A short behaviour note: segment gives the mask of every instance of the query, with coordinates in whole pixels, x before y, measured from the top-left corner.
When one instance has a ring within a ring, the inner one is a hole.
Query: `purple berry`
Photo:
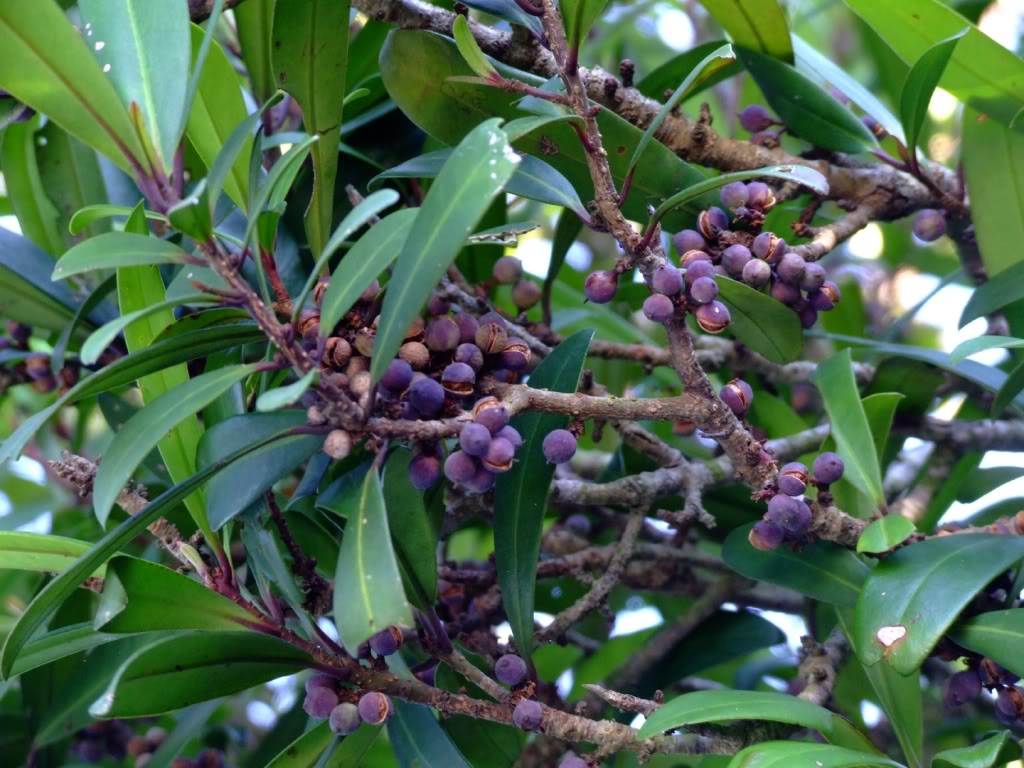
[[[456,348],[460,339],[460,331],[458,326],[452,318],[447,316],[433,318],[425,330],[424,342],[431,351],[438,352],[450,351]]]
[[[712,258],[709,254],[702,250],[691,250],[683,253],[680,259],[680,264],[683,269],[687,269],[697,261],[712,262]]]
[[[389,698],[384,694],[377,692],[368,692],[361,697],[358,703],[358,712],[363,721],[371,725],[379,725],[383,723],[390,717],[392,710],[392,706]]]
[[[797,310],[798,315],[802,328],[806,330],[812,328],[818,320],[818,311],[808,302],[804,301],[798,305]]]
[[[810,304],[815,309],[820,312],[826,312],[832,310],[837,303],[839,303],[840,297],[839,289],[834,282],[826,280],[819,290],[809,292],[807,297]]]
[[[766,211],[773,207],[776,201],[772,189],[766,183],[756,181],[748,184],[748,199],[747,206],[750,208]]]
[[[523,659],[517,655],[513,654],[505,654],[499,658],[494,667],[494,674],[498,681],[506,685],[513,687],[520,685],[526,677],[527,673],[527,666]]]
[[[574,513],[567,518],[564,523],[567,529],[576,534],[585,537],[589,535],[592,529],[592,525],[590,519],[585,515],[581,513]]]
[[[522,264],[519,259],[512,256],[501,256],[495,263],[492,269],[492,274],[495,280],[501,284],[512,284],[519,280],[523,271]]]
[[[724,250],[721,257],[721,264],[731,276],[737,276],[741,275],[746,264],[753,258],[749,249],[745,246],[741,244],[734,244]]]
[[[584,290],[587,299],[593,303],[602,304],[610,302],[616,294],[618,282],[618,274],[613,270],[603,270],[590,273],[585,281]]]
[[[702,277],[695,280],[690,287],[690,295],[696,303],[706,304],[717,298],[719,290],[716,281],[711,277]]]
[[[503,426],[495,435],[495,437],[499,437],[509,441],[517,451],[521,448],[523,444],[522,438],[519,432],[512,426]]]
[[[974,670],[965,670],[953,674],[947,681],[944,691],[944,700],[947,706],[951,708],[961,707],[977,698],[982,692],[982,686],[977,674]]]
[[[529,347],[524,341],[516,340],[512,340],[507,343],[504,349],[501,353],[501,363],[508,371],[523,371],[529,366],[531,359],[531,352]]]
[[[809,528],[811,521],[811,515],[809,507],[802,501],[783,494],[778,494],[769,501],[765,520],[774,523],[783,529],[785,533],[795,536],[803,535]]]
[[[471,343],[475,341],[475,336],[479,326],[479,321],[472,315],[466,312],[462,312],[456,316],[455,320],[460,332],[460,343]]]
[[[587,764],[583,759],[572,753],[567,753],[559,764],[559,768],[588,768]]]
[[[495,400],[485,402],[484,407],[480,407],[475,411],[474,418],[476,423],[483,426],[492,434],[496,434],[506,426],[509,418],[507,409]]]
[[[664,264],[656,269],[653,274],[651,280],[651,284],[653,289],[656,293],[668,296],[673,296],[679,293],[682,289],[682,276],[678,269],[670,264]]]
[[[451,304],[441,296],[435,293],[429,299],[426,306],[428,314],[435,316],[445,314],[451,310]]]
[[[997,694],[995,706],[998,714],[1003,715],[1004,721],[1015,721],[1020,718],[1022,705],[1024,705],[1024,700],[1018,690],[1013,686],[1008,686],[999,689]]]
[[[782,256],[779,262],[776,270],[779,278],[784,282],[796,285],[800,284],[806,265],[804,259],[796,253],[790,252]]]
[[[541,724],[543,717],[543,706],[538,702],[533,700],[525,699],[519,702],[514,709],[512,718],[515,726],[526,731],[533,731],[538,729]]]
[[[820,289],[826,280],[826,273],[823,267],[819,264],[815,262],[805,263],[803,274],[800,280],[800,287],[804,290],[808,292],[814,291]]]
[[[534,282],[530,280],[521,280],[515,284],[511,293],[511,297],[514,304],[521,310],[526,310],[534,306],[541,299],[541,288]]]
[[[824,452],[815,459],[812,466],[812,472],[815,482],[822,485],[829,485],[836,482],[842,478],[844,471],[844,464],[839,455],[833,452]]]
[[[485,426],[479,423],[471,422],[463,426],[459,436],[459,444],[463,451],[470,456],[479,458],[486,455],[490,446],[492,438],[490,430]]]
[[[781,544],[784,538],[784,533],[781,527],[769,521],[759,521],[752,528],[748,535],[748,540],[753,547],[762,551],[770,551],[778,548]]]
[[[759,288],[763,287],[769,283],[772,273],[771,268],[766,261],[758,259],[752,259],[745,264],[741,275],[743,282],[755,288]]]
[[[462,343],[456,350],[454,357],[455,362],[466,364],[477,373],[483,367],[484,363],[483,352],[473,343]]]
[[[702,236],[697,231],[690,229],[685,229],[676,234],[673,238],[673,244],[680,255],[692,250],[701,251],[706,247],[706,242]]]
[[[806,466],[798,462],[791,462],[784,465],[779,472],[778,487],[782,493],[793,497],[802,495],[805,491],[808,480],[808,471]]]
[[[751,248],[752,252],[756,257],[774,265],[779,261],[786,252],[787,246],[784,240],[771,232],[763,232],[754,239]]]
[[[803,298],[798,287],[790,283],[778,279],[773,282],[770,292],[771,296],[780,302],[789,306],[793,306]]]
[[[414,381],[408,389],[408,400],[422,416],[429,418],[437,414],[444,405],[445,391],[441,384],[425,376]]]
[[[489,490],[494,486],[496,478],[495,473],[482,466],[476,471],[473,477],[463,483],[463,485],[470,493],[482,494]]]
[[[912,226],[913,234],[919,239],[925,242],[934,242],[946,234],[946,222],[945,217],[941,211],[930,209],[926,209],[919,212],[915,217]]]
[[[728,209],[735,210],[746,205],[748,200],[748,193],[747,186],[744,182],[738,181],[727,184],[720,189],[720,199],[723,205]]]
[[[477,465],[473,458],[464,451],[456,451],[449,455],[444,464],[444,475],[453,483],[463,484],[471,480],[477,471]]]
[[[380,383],[383,387],[392,392],[397,394],[403,392],[409,385],[413,376],[413,372],[411,366],[405,361],[400,359],[396,359],[391,361],[387,370],[381,378]]]
[[[698,218],[698,230],[705,238],[715,240],[729,225],[729,216],[721,208],[713,207],[701,212]]]
[[[338,703],[338,698],[336,693],[332,689],[321,687],[315,687],[307,693],[303,703],[304,711],[310,716],[319,719],[324,719],[328,718],[331,712]]]
[[[516,449],[508,440],[500,437],[496,437],[491,440],[490,445],[486,454],[483,458],[483,464],[488,470],[499,473],[507,471],[511,469]]]
[[[329,716],[329,727],[332,732],[337,735],[349,735],[358,729],[362,722],[357,705],[348,702],[344,702],[336,706],[331,712]]]
[[[716,334],[724,331],[731,321],[731,317],[728,308],[721,302],[716,300],[707,304],[703,304],[696,310],[695,314],[698,325],[705,331],[709,333]]]
[[[652,294],[643,302],[643,312],[646,317],[653,322],[662,323],[666,322],[672,318],[674,311],[674,306],[671,299],[667,296],[660,294]]]
[[[426,490],[432,487],[441,479],[441,465],[439,460],[436,456],[424,453],[413,458],[408,465],[408,475],[411,484],[418,490]]]
[[[694,261],[687,267],[685,275],[685,281],[688,285],[692,285],[697,280],[704,277],[714,278],[715,274],[715,266],[709,261]]]
[[[556,429],[546,435],[543,441],[542,448],[544,455],[548,462],[556,464],[564,464],[571,460],[577,450],[577,441],[573,433],[565,429]]]
[[[764,107],[760,105],[754,104],[743,109],[738,115],[739,121],[742,128],[748,132],[753,133],[764,131],[777,123],[770,115]]]
[[[444,389],[453,394],[463,396],[473,393],[475,385],[475,373],[472,367],[462,362],[453,362],[447,366],[442,373],[441,382]]]
[[[503,320],[501,323],[488,321],[489,322],[482,322],[476,332],[474,340],[476,345],[485,354],[497,354],[503,351],[507,343],[508,336],[506,326]]]
[[[401,645],[403,640],[403,635],[401,629],[396,626],[390,626],[369,637],[369,645],[374,654],[383,657],[393,655]]]
[[[753,398],[753,391],[749,384],[741,379],[735,378],[725,385],[720,392],[720,398],[733,412],[736,416],[742,418],[751,406]]]

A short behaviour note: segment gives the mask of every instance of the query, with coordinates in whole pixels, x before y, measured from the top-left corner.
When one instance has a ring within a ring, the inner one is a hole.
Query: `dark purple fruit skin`
[[[325,674],[315,674],[306,680],[305,685],[305,690],[307,694],[314,688],[326,688],[330,690],[334,690],[337,682],[336,678]]]
[[[556,429],[546,435],[543,441],[542,448],[544,456],[549,463],[563,464],[571,460],[575,454],[577,447],[576,437],[566,429]]]
[[[730,408],[737,417],[742,417],[749,409],[752,403],[754,395],[752,389],[748,383],[741,379],[737,378],[727,383],[720,392],[720,397],[725,404]]]
[[[408,475],[411,483],[417,490],[426,490],[432,487],[441,479],[441,465],[438,457],[428,454],[421,454],[410,461],[408,468]]]
[[[742,271],[742,281],[755,288],[760,288],[768,284],[771,278],[772,272],[770,267],[765,261],[753,258],[747,262]]]
[[[433,318],[426,328],[424,338],[424,342],[429,349],[435,352],[451,351],[455,349],[459,343],[461,334],[459,327],[453,319],[446,316]]]
[[[731,321],[731,317],[728,309],[724,304],[717,300],[700,306],[695,313],[698,325],[706,332],[714,334],[724,331]]]
[[[805,492],[808,479],[808,471],[806,466],[798,462],[791,462],[784,465],[781,469],[779,474],[778,483],[779,490],[784,494],[791,496],[800,496]]]
[[[394,393],[401,393],[408,387],[411,382],[413,374],[412,367],[405,361],[400,359],[396,359],[391,361],[387,370],[381,378],[380,383],[383,387]]]
[[[709,254],[702,250],[692,250],[684,252],[681,256],[680,261],[681,268],[687,269],[697,261],[712,262],[712,258]]]
[[[844,471],[844,464],[841,458],[835,452],[824,452],[815,459],[812,466],[812,472],[814,480],[819,484],[824,485],[829,485],[837,481],[842,478]]]
[[[818,320],[818,311],[806,301],[798,305],[797,310],[798,315],[802,328],[806,330],[812,328]]]
[[[511,294],[512,299],[517,308],[524,310],[531,308],[541,299],[541,289],[537,284],[530,280],[520,280],[514,287]]]
[[[349,735],[358,729],[362,722],[357,705],[348,702],[344,702],[335,707],[330,714],[329,719],[329,726],[331,731],[337,735]]]
[[[804,290],[809,292],[820,289],[826,280],[826,274],[824,268],[819,264],[815,262],[805,263],[803,274],[800,281],[800,287]]]
[[[674,305],[669,297],[662,294],[653,294],[644,301],[642,309],[645,316],[653,322],[660,323],[664,323],[671,319],[674,313]]]
[[[408,391],[408,397],[409,401],[423,417],[431,417],[437,414],[444,404],[445,394],[443,387],[437,382],[431,379],[424,377],[413,382]]]
[[[495,263],[492,269],[492,275],[497,282],[503,284],[513,284],[521,277],[523,270],[521,260],[512,256],[501,256]]]
[[[519,702],[514,709],[512,718],[515,726],[526,731],[533,731],[538,729],[543,718],[543,709],[541,704],[533,700],[525,699]]]
[[[757,209],[766,210],[775,205],[775,199],[772,189],[765,183],[756,181],[748,183],[748,198],[747,207]]]
[[[496,436],[491,442],[487,453],[483,458],[483,463],[485,467],[493,472],[505,472],[511,469],[515,453],[515,447],[507,440]]]
[[[722,203],[726,208],[734,210],[746,205],[748,197],[747,185],[743,182],[739,181],[730,183],[722,187],[720,191],[720,199]]]
[[[722,254],[721,263],[729,274],[733,276],[737,276],[742,275],[745,266],[753,257],[749,249],[745,246],[741,244],[734,244],[725,249]]]
[[[369,640],[370,649],[378,656],[389,656],[395,653],[402,644],[403,636],[400,628],[394,626],[390,626],[370,637]]]
[[[947,706],[953,708],[960,707],[976,699],[982,692],[982,686],[977,674],[974,670],[965,670],[953,674],[947,681],[944,691],[944,700]]]
[[[713,239],[717,238],[720,233],[728,228],[729,224],[729,216],[721,208],[713,207],[701,212],[698,218],[698,228],[701,234],[706,238]]]
[[[801,535],[806,532],[810,525],[811,515],[809,507],[801,501],[780,493],[773,497],[769,502],[765,519],[779,526],[785,533],[793,535]]]
[[[941,211],[930,209],[919,211],[913,220],[912,229],[915,236],[925,242],[934,242],[946,234],[946,223],[945,218]]]
[[[770,551],[776,549],[782,544],[784,537],[784,533],[781,527],[769,521],[759,521],[752,528],[748,535],[748,539],[751,545],[755,548],[762,551]]]
[[[693,282],[690,288],[690,296],[697,302],[701,304],[706,304],[717,298],[719,291],[718,286],[714,279],[710,277],[701,277]]]
[[[519,432],[512,426],[503,426],[495,435],[495,437],[500,437],[509,441],[517,451],[521,448],[523,444],[522,438]]]
[[[499,658],[495,665],[494,670],[495,676],[499,682],[512,687],[520,685],[526,677],[527,673],[527,666],[523,659],[517,655],[513,654],[505,654]]]
[[[503,406],[499,405],[480,410],[475,417],[475,422],[487,428],[492,434],[496,434],[508,424],[508,410]]]
[[[491,443],[492,437],[490,430],[484,425],[477,423],[470,423],[463,426],[459,436],[459,444],[463,451],[470,456],[477,457],[482,457],[486,455]]]
[[[792,284],[777,279],[773,283],[770,292],[771,296],[780,302],[789,306],[795,305],[802,299],[799,288]]]
[[[679,293],[682,289],[683,280],[680,271],[670,264],[664,264],[656,269],[653,274],[651,280],[651,286],[656,293],[663,294],[667,296],[673,296]]]
[[[618,274],[611,270],[591,272],[586,279],[584,286],[584,292],[588,300],[594,303],[601,304],[610,302],[616,294],[618,282]]]
[[[566,528],[580,536],[588,536],[592,529],[592,524],[590,520],[586,515],[579,513],[575,513],[567,518],[564,522]]]
[[[383,723],[390,717],[392,710],[392,705],[389,698],[384,694],[377,692],[368,692],[361,697],[358,703],[358,712],[363,721],[372,725],[378,725]]]
[[[470,455],[463,451],[456,451],[449,455],[444,464],[444,474],[451,482],[461,484],[470,480],[475,474],[477,470],[477,464]]]
[[[784,255],[779,262],[776,270],[779,278],[787,283],[798,285],[801,281],[805,268],[806,264],[803,258],[796,253],[790,252]]]
[[[316,687],[307,693],[303,704],[303,708],[306,713],[312,717],[319,719],[326,719],[334,708],[338,703],[338,698],[336,693],[328,688]]]
[[[702,251],[706,246],[706,242],[700,234],[694,230],[690,229],[679,231],[673,238],[673,244],[680,256],[688,251],[693,250]]]
[[[455,320],[460,332],[460,343],[470,343],[474,342],[476,333],[479,327],[479,321],[472,315],[466,312],[462,312],[456,316]]]
[[[713,278],[715,274],[715,269],[713,264],[709,261],[695,261],[687,267],[685,275],[685,281],[687,285],[691,285],[697,280],[703,277],[708,277]]]
[[[454,359],[456,362],[465,363],[477,373],[483,367],[484,361],[483,354],[479,348],[473,343],[461,343],[455,352]]]
[[[754,104],[743,109],[738,115],[739,121],[742,128],[748,132],[754,133],[766,130],[776,123],[774,120],[763,106]]]
[[[785,241],[771,232],[763,232],[754,239],[751,248],[753,254],[758,258],[768,262],[770,264],[775,264],[781,259],[787,248]]]
[[[531,358],[531,353],[527,344],[521,341],[515,340],[509,342],[501,354],[501,361],[503,366],[510,371],[521,371],[526,369],[529,365]]]
[[[581,758],[573,754],[567,754],[559,764],[559,768],[588,768],[587,763]]]
[[[464,487],[472,493],[484,493],[493,487],[496,479],[495,473],[481,466],[477,471],[472,478],[463,483]]]
[[[451,393],[459,395],[471,394],[475,384],[475,373],[472,367],[467,364],[460,362],[454,362],[446,366],[442,374],[442,386]]]

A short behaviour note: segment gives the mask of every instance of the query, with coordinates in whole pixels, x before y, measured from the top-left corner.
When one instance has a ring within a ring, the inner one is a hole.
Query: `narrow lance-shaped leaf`
[[[827,710],[797,697],[775,692],[732,690],[714,690],[689,693],[671,700],[650,715],[638,733],[642,739],[684,725],[733,720],[765,720],[788,723],[826,732],[832,728],[832,714]]]
[[[266,391],[259,396],[256,403],[256,409],[261,412],[272,411],[287,407],[296,403],[315,381],[319,374],[319,370],[314,367],[296,381],[285,386]]]
[[[937,43],[928,49],[912,66],[902,89],[900,99],[900,117],[906,136],[906,145],[911,157],[916,159],[916,149],[927,114],[928,107],[934,92],[957,45],[968,30],[964,29],[955,36]]]
[[[989,280],[974,289],[959,319],[958,328],[962,328],[970,322],[999,310],[1016,301],[1024,299],[1024,261],[1006,269],[997,280]]]
[[[391,534],[399,566],[409,599],[416,607],[425,612],[432,611],[437,595],[437,570],[436,555],[438,536],[436,520],[432,519],[426,507],[424,495],[413,487],[408,476],[409,463],[412,457],[410,451],[400,450],[393,453],[386,464],[383,485],[383,491]]]
[[[24,647],[11,672],[12,678],[30,670],[82,651],[91,649],[119,639],[116,635],[97,632],[90,623],[81,623],[63,627],[38,635]]]
[[[760,768],[789,768],[793,766],[814,766],[818,768],[903,768],[900,764],[886,757],[837,746],[804,742],[776,741],[769,741],[747,747],[735,755],[726,768],[746,768],[753,766]]]
[[[985,335],[966,340],[957,345],[949,355],[951,363],[956,364],[976,354],[991,349],[1004,348],[1008,349],[1024,347],[1024,339],[1014,337]]]
[[[574,53],[569,54],[578,56],[579,50],[590,29],[601,15],[609,0],[561,0],[560,7],[565,27],[567,42]]]
[[[887,552],[902,543],[914,533],[915,529],[913,521],[901,515],[887,515],[868,525],[858,539],[856,550],[861,553],[876,553]]]
[[[936,754],[933,759],[932,768],[999,768],[1022,758],[1022,747],[1009,731],[1003,731],[968,747],[945,750]]]
[[[371,367],[373,381],[379,380],[397,351],[413,318],[419,311],[496,195],[500,193],[511,176],[519,161],[495,119],[486,121],[473,129],[454,151],[425,198],[400,255],[384,298]]]
[[[62,536],[21,531],[0,531],[0,569],[26,570],[47,573],[57,573],[67,568],[89,548],[90,543]]]
[[[701,2],[737,45],[761,52],[787,62],[792,62],[793,56],[790,35],[784,9],[778,0],[701,0]]]
[[[501,78],[494,67],[483,53],[472,34],[466,16],[458,15],[452,27],[453,37],[460,52],[473,71],[481,77],[496,82],[500,82]]]
[[[153,265],[168,263],[184,263],[189,255],[174,243],[143,235],[126,232],[110,232],[86,240],[67,251],[54,267],[52,279],[58,280],[89,271],[132,266]]]

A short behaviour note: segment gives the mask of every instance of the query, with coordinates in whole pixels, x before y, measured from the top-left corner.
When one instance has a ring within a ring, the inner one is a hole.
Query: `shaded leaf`
[[[802,330],[798,316],[792,310],[768,295],[758,291],[743,283],[724,276],[716,276],[719,287],[719,298],[729,308],[731,319],[729,330],[739,341],[773,362],[782,364],[798,359],[803,345]]]
[[[945,750],[936,754],[932,761],[932,768],[994,768],[1019,759],[1022,755],[1022,748],[1009,731],[1003,731],[968,747]]]
[[[988,280],[974,288],[959,320],[958,328],[962,328],[972,321],[993,313],[1019,300],[1024,299],[1024,263],[1017,263],[1008,267],[1003,271],[999,280]]]
[[[713,40],[696,46],[668,60],[653,70],[636,83],[635,87],[645,96],[660,101],[666,92],[673,88],[680,82],[710,53],[722,47],[725,40]],[[743,71],[742,65],[736,60],[711,74],[693,88],[691,96]]]
[[[832,729],[832,714],[827,710],[797,697],[775,692],[734,690],[708,690],[685,694],[667,702],[648,717],[638,733],[639,738],[646,738],[682,726],[702,723],[741,720],[765,720],[793,724],[827,733]]]
[[[276,388],[264,392],[257,398],[256,411],[267,412],[281,409],[295,404],[302,396],[315,382],[319,375],[319,370],[314,367],[296,381],[288,385]]]
[[[973,338],[960,343],[950,352],[949,357],[951,363],[955,364],[982,351],[999,348],[1011,349],[1024,347],[1024,339],[1012,337],[993,335],[985,335]]]
[[[423,493],[413,487],[408,476],[408,466],[412,457],[409,451],[400,450],[393,453],[386,464],[383,485],[383,493],[391,535],[406,594],[415,606],[426,613],[432,610],[437,597],[437,555],[438,533],[436,522],[428,513]]]
[[[465,16],[458,15],[452,27],[452,34],[458,49],[472,70],[481,77],[489,80],[500,81],[500,76],[479,47],[469,28],[468,22]]]
[[[788,27],[783,6],[776,0],[701,0],[701,2],[737,45],[769,55],[784,61],[792,62],[793,54]]]
[[[418,768],[422,766],[445,766],[445,768],[472,768],[441,726],[430,709],[422,705],[393,700],[395,711],[388,725],[388,734],[395,752],[395,757],[400,768]]]
[[[559,6],[564,22],[567,41],[571,49],[575,50],[577,55],[582,44],[591,28],[600,17],[609,0],[560,0]]]
[[[965,29],[958,34],[937,43],[926,50],[914,63],[902,88],[899,105],[902,124],[906,135],[906,145],[912,156],[916,153],[921,131],[926,120],[929,104],[940,79],[958,43],[967,30]]]
[[[856,548],[858,553],[878,553],[887,552],[902,543],[916,531],[914,524],[909,518],[898,515],[887,515],[868,525],[859,537]]]
[[[1024,670],[1023,656],[1024,646],[1024,608],[987,612],[973,617],[955,625],[949,635],[959,644],[977,653],[991,658],[1017,675]]]
[[[59,659],[109,643],[118,639],[116,635],[97,632],[88,622],[58,628],[39,635],[26,644],[9,674],[12,678],[30,670],[43,666]]]

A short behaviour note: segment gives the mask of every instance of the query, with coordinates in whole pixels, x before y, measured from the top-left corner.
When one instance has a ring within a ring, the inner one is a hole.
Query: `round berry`
[[[503,256],[494,263],[492,270],[492,274],[495,280],[501,284],[512,284],[519,280],[523,271],[522,263],[518,258],[511,256]]]
[[[460,331],[458,326],[452,318],[447,316],[433,318],[427,326],[425,331],[424,342],[429,349],[435,352],[441,352],[454,350],[458,346],[460,338]]]
[[[776,122],[764,107],[757,104],[753,104],[743,109],[738,115],[739,121],[742,128],[748,132],[753,133],[763,131],[773,126]]]
[[[748,535],[748,540],[753,547],[762,551],[770,551],[778,548],[784,540],[784,533],[781,527],[771,522],[762,520],[755,524],[750,531]]]
[[[517,450],[521,448],[523,444],[522,438],[519,432],[513,427],[509,425],[503,427],[495,433],[495,437],[499,437],[509,441],[513,446]]]
[[[779,262],[776,270],[779,278],[787,283],[799,285],[803,276],[806,264],[803,258],[796,253],[790,252],[782,256]]]
[[[616,294],[618,282],[618,274],[612,270],[604,270],[590,273],[585,281],[584,292],[587,299],[593,303],[602,304],[610,302]]]
[[[350,454],[353,444],[352,437],[346,430],[336,429],[330,432],[324,440],[323,449],[324,453],[334,460],[341,460],[345,458]]]
[[[418,490],[426,490],[432,487],[441,479],[441,465],[438,458],[430,454],[420,454],[411,460],[408,466],[408,476],[411,484]]]
[[[712,262],[712,258],[709,254],[702,250],[690,250],[682,254],[680,261],[681,266],[685,269],[687,269],[697,261]]]
[[[371,650],[378,656],[383,657],[393,655],[401,645],[403,640],[403,635],[401,629],[396,626],[390,626],[371,636],[368,641]]]
[[[530,280],[520,280],[514,287],[511,293],[511,297],[514,304],[521,310],[526,310],[537,304],[541,297],[541,288],[534,282]]]
[[[686,229],[677,233],[673,238],[673,244],[680,255],[692,250],[702,251],[706,246],[706,242],[702,236],[697,231],[690,229]]]
[[[716,281],[710,277],[702,277],[695,280],[690,287],[690,295],[696,303],[706,304],[717,298],[719,290]]]
[[[951,708],[960,707],[976,699],[982,692],[982,685],[975,670],[964,670],[951,675],[947,681],[944,691],[944,702]]]
[[[761,288],[768,284],[771,278],[772,274],[771,268],[768,263],[759,259],[752,259],[744,265],[741,275],[743,282],[755,288]]]
[[[715,300],[707,304],[703,304],[696,310],[695,314],[698,325],[706,332],[714,334],[724,331],[731,321],[731,317],[729,311],[725,305],[719,301]]]
[[[494,398],[478,402],[477,406],[474,410],[474,419],[476,423],[484,426],[492,434],[496,434],[506,426],[509,418],[507,409]]]
[[[389,365],[388,369],[380,379],[380,383],[383,387],[392,392],[397,394],[405,391],[411,382],[413,375],[413,370],[409,363],[401,359],[394,359]]]
[[[778,486],[781,492],[789,496],[800,496],[805,492],[808,479],[808,470],[806,466],[798,462],[791,462],[784,465],[780,471],[778,481]]]
[[[724,386],[720,392],[720,397],[725,404],[731,409],[736,416],[742,418],[750,408],[753,398],[753,391],[749,384],[741,379],[736,378],[732,380]]]
[[[520,685],[526,677],[527,673],[527,666],[523,659],[517,655],[513,654],[505,654],[499,658],[495,665],[494,670],[495,676],[499,682],[512,687]]]
[[[311,717],[319,719],[324,719],[328,718],[332,710],[338,703],[338,698],[336,693],[332,689],[321,687],[315,687],[306,694],[303,704],[304,711]]]
[[[701,212],[698,218],[698,229],[703,236],[708,239],[716,239],[724,230],[728,229],[729,223],[729,217],[721,208],[713,207]]]
[[[748,200],[748,193],[747,186],[744,182],[738,181],[727,184],[720,189],[720,199],[723,205],[728,209],[735,210],[746,205]]]
[[[808,301],[802,301],[797,306],[797,311],[801,326],[805,330],[813,327],[817,321],[818,317],[818,312]]]
[[[787,250],[787,246],[784,240],[772,232],[763,232],[754,239],[751,248],[752,252],[756,257],[765,261],[771,264],[776,264],[780,260]]]
[[[379,725],[383,723],[390,717],[392,710],[392,705],[389,698],[384,694],[377,692],[368,692],[361,697],[358,703],[358,712],[363,721],[371,725]]]
[[[511,469],[516,449],[508,440],[500,437],[496,437],[491,440],[487,453],[482,459],[484,467],[494,472],[505,472]]]
[[[672,318],[674,311],[674,306],[671,299],[667,296],[662,294],[652,294],[643,302],[643,312],[646,317],[653,322],[662,323],[666,322]]]
[[[572,753],[567,753],[559,764],[559,768],[588,768],[587,764],[583,759]]]
[[[484,358],[480,348],[473,343],[462,343],[456,350],[454,357],[455,362],[466,364],[476,372],[480,371],[484,364]]]
[[[810,292],[820,289],[823,285],[826,279],[826,273],[823,267],[819,264],[815,262],[805,263],[803,274],[800,280],[800,287],[804,290]]]
[[[776,201],[772,189],[765,183],[756,181],[748,184],[748,198],[747,207],[757,209],[762,211],[766,211],[774,206]]]
[[[399,357],[409,363],[414,370],[420,370],[424,368],[429,364],[430,358],[430,354],[427,348],[423,343],[416,341],[411,341],[403,344],[399,350]]]
[[[476,317],[466,312],[462,312],[456,316],[455,320],[460,332],[460,343],[471,343],[475,341],[475,336],[479,326],[479,322]]]
[[[833,452],[824,452],[815,459],[812,466],[812,472],[815,482],[822,485],[829,485],[836,482],[842,478],[844,471],[844,464],[840,456]]]
[[[526,731],[532,731],[536,730],[540,727],[543,716],[543,706],[538,702],[533,700],[525,699],[519,702],[514,709],[512,718],[515,726]]]
[[[592,525],[590,520],[586,515],[579,513],[574,513],[567,518],[564,523],[567,529],[576,534],[584,537],[589,535],[592,529]]]
[[[507,343],[504,349],[501,353],[501,363],[508,371],[523,371],[528,367],[531,360],[531,352],[529,347],[524,341],[516,340],[512,340]]]
[[[506,328],[504,323],[492,322],[481,322],[475,336],[475,343],[484,354],[496,354],[502,352],[506,346],[508,337]]]
[[[304,687],[307,694],[314,688],[326,688],[333,691],[336,688],[337,679],[327,674],[315,674],[306,680]]]
[[[445,391],[441,384],[425,376],[414,381],[410,386],[408,392],[409,401],[421,415],[428,418],[437,414],[444,405]]]
[[[434,316],[443,315],[450,311],[452,304],[437,293],[431,295],[427,303],[426,307],[427,313]]]
[[[745,246],[741,244],[734,244],[723,250],[721,258],[721,264],[731,276],[737,276],[741,275],[746,264],[752,259],[752,255],[749,249]]]
[[[563,464],[569,462],[575,454],[577,447],[577,441],[573,433],[565,429],[556,429],[546,435],[543,441],[542,448],[544,455],[548,462],[556,464]]]
[[[475,373],[472,367],[465,363],[459,362],[454,362],[445,367],[442,373],[441,382],[444,389],[453,394],[465,396],[472,393],[475,386]]]
[[[473,458],[464,451],[455,451],[449,455],[444,464],[444,475],[453,483],[463,484],[471,480],[477,471],[477,465]]]
[[[685,273],[685,280],[688,285],[692,285],[696,280],[706,277],[712,278],[716,275],[714,265],[709,261],[695,261],[688,266]]]
[[[912,226],[913,233],[917,238],[925,242],[934,242],[946,234],[946,222],[945,217],[941,211],[930,209],[921,210],[915,217]]]
[[[332,732],[337,735],[349,735],[358,729],[362,722],[357,705],[347,702],[343,702],[335,707],[331,712],[329,716],[329,727]]]
[[[826,280],[819,290],[809,292],[807,297],[810,305],[820,312],[826,312],[832,310],[837,303],[839,303],[840,295],[838,287],[834,282]]]
[[[656,293],[668,296],[673,296],[677,294],[681,291],[683,282],[681,274],[679,270],[670,264],[664,264],[656,269],[653,274],[651,280],[651,286]]]
[[[485,425],[473,422],[464,425],[459,436],[459,445],[466,454],[473,457],[482,457],[486,455],[490,446],[492,438],[491,432]]]
[[[771,296],[780,302],[789,306],[793,306],[802,299],[800,289],[795,285],[776,279],[772,284],[770,291]]]
[[[470,493],[482,494],[489,490],[494,486],[496,479],[496,474],[485,467],[481,466],[477,470],[473,477],[463,483],[463,485]]]

